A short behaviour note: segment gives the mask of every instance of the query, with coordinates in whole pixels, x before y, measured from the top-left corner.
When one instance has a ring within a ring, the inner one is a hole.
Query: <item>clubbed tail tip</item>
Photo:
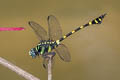
[[[103,19],[107,14],[108,13],[106,13],[102,14],[100,17],[96,18],[93,22],[95,23],[93,24],[101,24]],[[96,22],[95,20],[97,20],[97,23]]]

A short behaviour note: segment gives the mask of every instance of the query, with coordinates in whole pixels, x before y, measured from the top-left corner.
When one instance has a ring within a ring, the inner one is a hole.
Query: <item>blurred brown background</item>
[[[64,41],[63,40],[64,45],[65,43],[69,49],[71,53],[72,61],[68,63],[61,61],[59,57],[57,55],[56,57],[53,72],[53,79],[56,80],[120,80],[120,28],[119,24],[120,20],[120,1],[118,0],[0,0],[0,27],[24,27],[27,29],[23,31],[9,32],[0,32],[0,57],[2,57],[10,61],[16,65],[29,72],[42,80],[47,80],[47,72],[42,66],[42,60],[41,58],[33,59],[28,55],[29,50],[37,45],[38,41],[39,42],[36,36],[32,30],[28,25],[28,21],[32,20],[37,22],[40,24],[47,30],[47,19],[46,21],[47,16],[51,14],[55,15],[58,19],[60,21],[63,32],[63,34],[65,34],[76,28],[81,25],[99,16],[104,13],[108,13],[108,14],[103,21],[102,25],[97,25],[91,26],[78,32],[70,37]],[[14,72],[0,65],[0,80],[25,80],[25,79],[19,76]]]

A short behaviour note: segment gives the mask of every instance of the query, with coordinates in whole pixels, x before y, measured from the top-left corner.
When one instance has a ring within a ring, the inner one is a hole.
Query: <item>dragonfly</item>
[[[37,36],[40,42],[38,43],[36,47],[32,48],[29,52],[29,55],[33,57],[31,58],[37,58],[35,57],[41,55],[43,58],[43,67],[46,68],[47,68],[47,63],[48,65],[49,56],[47,55],[52,55],[53,57],[57,54],[59,55],[60,59],[66,62],[70,62],[71,60],[70,52],[69,51],[66,45],[62,43],[61,42],[73,34],[84,28],[85,28],[91,25],[97,24],[101,24],[101,23],[103,19],[106,15],[106,13],[105,13],[91,21],[90,21],[87,23],[81,26],[80,26],[74,30],[73,30],[67,34],[65,35],[62,34],[62,30],[59,22],[55,16],[53,15],[49,15],[47,19],[48,25],[48,34],[47,32],[41,25],[33,21],[29,21],[28,23],[29,25],[33,30]],[[52,63],[54,59],[52,57]]]

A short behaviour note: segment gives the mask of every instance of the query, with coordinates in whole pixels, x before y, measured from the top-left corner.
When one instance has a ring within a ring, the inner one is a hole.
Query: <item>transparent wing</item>
[[[47,19],[48,23],[48,30],[49,38],[52,40],[57,40],[61,38],[62,36],[62,31],[59,23],[55,16],[51,15],[47,17],[49,18]]]
[[[29,24],[30,26],[34,31],[38,37],[39,40],[48,40],[48,38],[46,30],[45,31],[43,27],[40,27],[42,26],[37,23],[33,21],[29,21]]]
[[[63,44],[60,44],[55,50],[61,59],[66,62],[70,62],[71,61],[71,57],[67,47]]]

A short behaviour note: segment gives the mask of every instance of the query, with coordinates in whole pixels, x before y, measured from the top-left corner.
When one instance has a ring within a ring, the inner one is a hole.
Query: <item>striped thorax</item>
[[[60,44],[59,39],[58,41],[56,40],[57,41],[47,40],[44,40],[40,41],[40,42],[36,47],[31,49],[29,53],[34,59],[37,55],[42,55],[46,53],[49,53],[50,52]]]

